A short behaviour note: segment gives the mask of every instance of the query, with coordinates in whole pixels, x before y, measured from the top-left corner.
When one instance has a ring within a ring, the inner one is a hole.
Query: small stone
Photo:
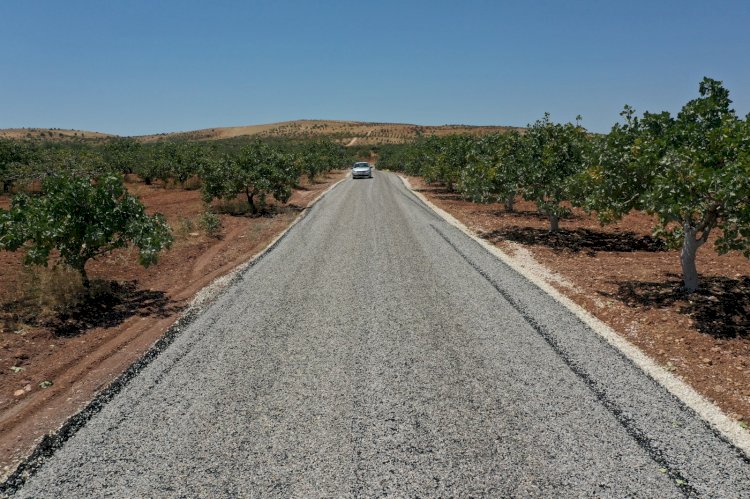
[[[24,388],[25,393],[26,392],[30,392],[32,390],[32,386],[31,384],[27,384]]]
[[[701,360],[704,364],[711,365],[713,363],[711,359],[707,358],[702,358]]]
[[[191,235],[189,236],[195,237],[199,236],[199,233],[197,232],[192,232],[188,234]]]
[[[19,389],[14,392],[14,396],[17,397],[24,395],[27,392],[23,389]]]

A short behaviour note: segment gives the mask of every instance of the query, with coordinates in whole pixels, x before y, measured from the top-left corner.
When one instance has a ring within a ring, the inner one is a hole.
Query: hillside
[[[145,142],[179,139],[194,140],[213,140],[247,136],[290,138],[303,138],[328,137],[348,145],[357,145],[400,143],[410,140],[419,135],[442,135],[462,133],[473,134],[481,134],[507,131],[513,128],[505,126],[479,126],[457,125],[427,126],[408,124],[325,120],[296,120],[267,124],[233,127],[211,128],[193,131],[140,136],[136,138]]]
[[[302,139],[326,137],[348,146],[357,145],[396,144],[409,141],[420,135],[428,136],[432,135],[467,134],[476,135],[508,131],[517,127],[499,126],[444,125],[436,126],[395,123],[363,122],[328,120],[295,120],[274,123],[243,126],[210,128],[192,131],[133,136],[138,140],[145,143],[174,140],[218,140],[245,137]],[[12,129],[0,129],[0,138],[52,141],[97,141],[117,136],[98,132],[52,128],[14,128]]]
[[[94,141],[113,137],[114,135],[98,132],[68,129],[50,128],[11,128],[7,129],[0,129],[0,138],[11,139],[25,139],[51,141],[68,141],[73,140]]]

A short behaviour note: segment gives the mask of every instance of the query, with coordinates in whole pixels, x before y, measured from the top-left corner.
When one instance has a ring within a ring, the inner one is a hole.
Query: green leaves
[[[105,159],[112,169],[123,174],[133,173],[137,169],[142,158],[142,144],[131,138],[122,138],[118,137],[109,140],[104,146],[103,153]]]
[[[204,201],[209,202],[217,197],[231,199],[244,192],[253,213],[264,210],[267,196],[272,195],[281,202],[287,202],[298,179],[298,172],[290,155],[285,154],[266,144],[258,141],[242,148],[238,155],[226,155],[205,169],[203,191]]]
[[[656,214],[660,220],[657,231],[675,246],[682,246],[683,274],[686,289],[693,292],[698,286],[694,252],[707,241],[714,228],[722,229],[715,247],[720,254],[732,250],[739,250],[750,256],[750,212],[747,206],[750,195],[750,137],[747,120],[740,120],[730,106],[729,93],[718,81],[706,78],[699,84],[700,97],[687,103],[674,120],[670,119],[662,132],[665,144],[662,156],[652,159],[651,165],[659,167],[649,189],[643,193],[643,206],[646,211]]]
[[[729,92],[716,80],[705,78],[699,86],[699,97],[686,103],[675,118],[666,112],[645,113],[639,118],[633,108],[626,106],[621,114],[625,122],[615,124],[608,135],[591,136],[578,124],[554,124],[547,115],[530,126],[523,135],[513,133],[476,138],[460,137],[437,137],[421,138],[406,146],[383,148],[379,164],[424,177],[428,182],[440,181],[476,202],[504,201],[511,210],[513,195],[519,192],[549,217],[552,231],[571,204],[595,212],[602,223],[612,223],[634,209],[657,215],[658,225],[653,232],[674,247],[680,248],[686,290],[697,289],[696,251],[719,228],[716,248],[719,253],[736,250],[750,257],[750,115],[740,120],[730,106]]]
[[[63,173],[52,175],[44,180],[42,188],[43,194],[35,197],[24,194],[16,195],[13,199],[11,209],[7,211],[0,210],[0,250],[16,251],[22,247],[27,251],[23,261],[27,264],[46,265],[53,250],[57,251],[64,263],[79,271],[87,285],[85,266],[88,260],[131,244],[139,249],[139,262],[145,266],[155,263],[161,250],[170,246],[172,239],[169,227],[161,215],[148,216],[139,200],[127,193],[119,176],[108,175],[93,179]]]
[[[557,230],[557,221],[568,213],[569,209],[563,203],[571,199],[571,185],[583,168],[583,161],[589,143],[586,130],[579,125],[551,123],[548,113],[542,118],[529,127],[524,138],[527,151],[523,162],[520,177],[520,189],[524,198],[535,203],[540,211],[550,217],[551,231]]]
[[[512,131],[505,134],[498,134],[488,135],[475,140],[468,153],[466,167],[462,170],[459,190],[467,197],[476,202],[505,202],[507,207],[512,209],[512,201],[518,191],[521,177],[521,172],[527,161],[527,150],[523,137],[517,131]]]
[[[0,182],[2,185],[2,192],[8,192],[13,184],[18,180],[24,176],[23,172],[27,164],[33,160],[36,152],[33,147],[26,143],[17,141],[0,139]]]
[[[311,141],[306,144],[302,151],[295,155],[299,165],[299,170],[305,173],[311,182],[319,175],[341,166],[344,158],[344,155],[341,146],[328,139]]]
[[[439,181],[445,183],[449,190],[455,190],[460,180],[462,172],[466,167],[469,160],[469,152],[473,144],[470,137],[459,135],[451,135],[442,137],[431,136],[419,142],[419,149],[414,160],[420,164],[420,169],[428,182]]]
[[[687,102],[675,119],[667,113],[653,114],[645,113],[639,121],[632,108],[626,107],[622,114],[626,120],[625,124],[616,124],[608,136],[597,144],[596,151],[579,181],[585,186],[584,207],[596,211],[603,222],[613,221],[633,209],[640,209],[656,215],[660,221],[654,232],[673,246],[682,248],[683,275],[686,289],[691,291],[697,288],[697,272],[695,268],[695,253],[715,228],[722,229],[715,248],[721,253],[731,250],[739,250],[750,256],[750,139],[750,126],[747,119],[741,121],[730,107],[729,92],[716,80],[704,78],[699,87],[700,97]]]

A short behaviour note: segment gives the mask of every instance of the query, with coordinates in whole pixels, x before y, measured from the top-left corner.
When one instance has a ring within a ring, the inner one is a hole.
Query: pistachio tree
[[[644,195],[652,186],[654,178],[659,170],[653,166],[660,162],[665,153],[669,139],[666,132],[670,125],[670,117],[668,113],[646,113],[639,120],[632,107],[626,105],[620,114],[624,119],[624,123],[616,123],[608,134],[592,137],[590,147],[584,159],[585,169],[577,174],[571,186],[572,196],[580,206],[590,212],[595,212],[601,223],[605,224],[615,222],[634,209],[645,210]]]
[[[650,187],[643,193],[645,209],[658,216],[659,224],[657,232],[673,245],[680,247],[680,259],[685,289],[690,293],[699,288],[699,280],[696,265],[696,253],[708,240],[711,233],[718,228],[721,232],[714,245],[720,254],[737,249],[750,257],[750,212],[748,205],[750,198],[750,137],[747,118],[741,121],[730,107],[729,91],[719,81],[704,77],[699,87],[700,97],[687,103],[675,118],[670,118],[665,131],[666,146],[661,158],[652,160],[651,166],[656,171]]]
[[[203,200],[209,202],[216,198],[231,199],[244,192],[253,215],[263,210],[266,203],[267,196],[272,195],[281,202],[286,202],[291,195],[292,189],[298,179],[297,170],[289,156],[262,142],[258,141],[242,148],[238,154],[228,154],[206,167],[203,177]]]
[[[574,178],[583,168],[583,160],[588,142],[587,131],[578,124],[558,124],[550,121],[549,114],[545,113],[544,117],[528,127],[524,139],[526,150],[520,181],[520,190],[524,198],[535,203],[539,211],[549,218],[551,232],[559,231],[559,220],[570,212],[565,203],[571,199],[570,187]]]
[[[103,156],[108,165],[115,171],[125,174],[132,174],[138,166],[139,161],[142,157],[142,145],[133,138],[123,137],[116,137],[109,140],[103,147]]]
[[[188,179],[201,173],[208,162],[213,150],[212,144],[206,145],[195,142],[185,142],[173,145],[166,156],[168,159],[164,165],[164,169],[173,180],[183,186],[184,186]]]
[[[520,173],[525,161],[526,147],[522,135],[515,131],[502,134],[492,134],[476,139],[467,155],[467,163],[461,177],[460,190],[466,197],[476,202],[503,202],[507,211],[513,211],[515,198],[519,189]]]
[[[472,141],[471,137],[460,135],[449,135],[442,137],[429,137],[425,143],[428,160],[424,164],[422,168],[427,181],[436,181],[443,182],[450,191],[454,191],[459,183],[462,171],[466,168],[469,152],[472,146]]]
[[[700,97],[687,102],[675,118],[666,112],[656,114],[646,113],[639,119],[632,108],[626,106],[622,114],[626,123],[615,125],[608,136],[601,141],[586,170],[578,177],[586,192],[584,206],[597,212],[602,222],[612,222],[635,208],[656,215],[658,222],[655,233],[674,247],[679,248],[684,289],[690,293],[700,287],[695,256],[716,229],[720,230],[714,246],[720,254],[735,249],[750,255],[750,128],[747,119],[741,120],[730,107],[729,93],[719,81],[705,77],[699,86]]]
[[[318,175],[331,171],[333,169],[341,166],[343,161],[343,152],[341,146],[328,139],[309,141],[298,156],[300,164],[299,171],[304,172],[312,183]]]
[[[8,193],[19,176],[19,170],[33,159],[34,153],[32,147],[28,144],[20,141],[0,139],[0,183],[2,183],[2,193]]]
[[[58,253],[62,262],[80,273],[84,287],[89,288],[89,279],[85,268],[88,261],[117,249],[132,245],[139,249],[139,262],[146,267],[155,263],[161,250],[170,246],[172,239],[169,226],[161,215],[147,216],[144,207],[138,199],[127,192],[121,177],[114,175],[101,176],[95,180],[65,172],[45,177],[42,186],[42,195],[32,196],[21,194],[14,196],[10,210],[0,210],[0,250],[15,251],[21,249],[26,251],[24,258],[25,264],[47,265],[53,251]]]

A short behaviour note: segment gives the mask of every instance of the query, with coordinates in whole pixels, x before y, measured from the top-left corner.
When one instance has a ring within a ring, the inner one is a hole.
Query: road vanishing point
[[[640,497],[750,497],[750,465],[746,457],[677,399],[561,305],[423,204],[394,174],[376,171],[373,179],[343,181],[318,202],[272,251],[244,272],[164,350],[41,466],[17,493],[16,497],[443,497],[447,496]]]

